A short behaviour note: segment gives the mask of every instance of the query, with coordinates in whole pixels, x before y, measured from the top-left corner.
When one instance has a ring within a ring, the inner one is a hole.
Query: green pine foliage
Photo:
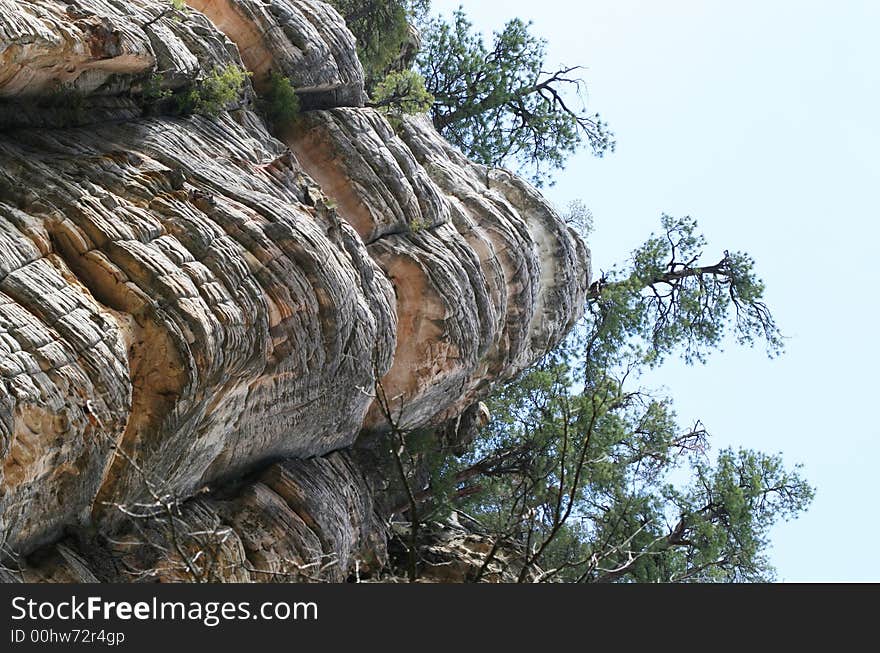
[[[412,1],[408,0],[329,0],[330,4],[342,15],[357,41],[358,54],[364,69],[368,89],[371,89],[384,78],[392,64],[400,54],[408,33],[408,19],[416,9],[424,10],[425,0]]]
[[[269,75],[268,87],[261,97],[261,104],[268,120],[277,128],[294,124],[300,116],[301,104],[289,78],[273,70]]]
[[[588,314],[569,339],[516,381],[498,389],[489,400],[492,421],[461,459],[448,458],[441,477],[457,479],[444,501],[478,522],[494,539],[513,542],[521,553],[522,581],[533,571],[547,581],[590,582],[669,582],[762,581],[774,578],[766,553],[769,529],[778,521],[795,517],[808,507],[814,493],[797,468],[787,468],[779,456],[747,450],[724,449],[712,456],[708,433],[700,422],[682,425],[669,398],[636,386],[640,371],[656,366],[674,352],[695,363],[721,346],[726,333],[748,345],[763,339],[771,356],[780,352],[782,339],[763,301],[763,287],[748,256],[725,252],[718,264],[700,264],[705,244],[693,220],[663,217],[663,234],[652,237],[634,252],[629,265],[605,275],[590,287]]]
[[[163,87],[163,78],[161,74],[155,73],[148,78],[143,87],[142,96],[143,101],[147,106],[151,106],[173,97],[173,91]]]
[[[409,70],[389,73],[386,77],[376,88],[373,94],[373,102],[369,105],[377,108],[391,118],[398,120],[404,115],[409,115],[427,112],[433,104],[433,97],[425,90],[424,80],[419,73]]]
[[[425,79],[427,90],[435,99],[432,111],[434,124],[443,135],[471,158],[485,165],[518,167],[538,185],[546,183],[551,172],[562,167],[569,156],[585,142],[598,157],[615,148],[613,135],[598,114],[590,115],[581,106],[583,81],[575,75],[580,67],[562,68],[550,73],[545,61],[546,43],[529,32],[530,25],[516,18],[494,35],[491,47],[487,47],[482,36],[474,28],[460,8],[450,22],[438,17],[427,22],[422,29],[422,48],[416,66]]]
[[[214,118],[239,100],[245,88],[250,73],[239,66],[231,64],[224,67],[218,67],[212,70],[207,76],[196,83],[186,92],[177,97],[177,112],[182,115],[197,114]]]

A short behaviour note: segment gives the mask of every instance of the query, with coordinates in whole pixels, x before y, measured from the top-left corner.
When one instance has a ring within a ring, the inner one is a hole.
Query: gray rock
[[[3,3],[0,15],[0,97],[44,96],[61,81],[92,98],[130,101],[145,76],[161,66],[166,83],[242,62],[253,70],[256,85],[269,69],[284,71],[300,88],[345,89],[329,110],[310,111],[293,127],[273,137],[248,105],[215,118],[144,118],[135,110],[64,129],[21,128],[0,133],[0,543],[10,559],[42,550],[39,557],[19,561],[24,578],[51,580],[191,579],[205,532],[220,539],[218,580],[340,579],[383,564],[387,527],[381,464],[364,469],[352,447],[388,430],[387,406],[401,428],[428,428],[470,439],[480,397],[530,364],[561,339],[581,313],[589,280],[589,253],[537,191],[510,173],[473,164],[440,137],[425,117],[406,118],[396,132],[377,111],[357,107],[364,90],[352,38],[336,13],[323,3],[303,0],[194,0],[182,20],[155,19],[167,6],[157,1],[82,0],[69,10],[64,2]],[[177,518],[186,533],[200,533],[170,560],[160,558]],[[19,125],[41,125],[38,110]],[[97,543],[82,533],[113,535]]]

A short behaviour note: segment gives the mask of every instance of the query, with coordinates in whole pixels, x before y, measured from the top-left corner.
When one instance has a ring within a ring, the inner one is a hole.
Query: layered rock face
[[[375,464],[369,436],[389,429],[389,410],[400,428],[445,428],[472,407],[496,384],[515,375],[562,338],[581,312],[589,275],[589,253],[535,190],[506,171],[474,165],[443,141],[425,117],[406,118],[396,131],[375,111],[364,108],[363,76],[350,32],[332,8],[315,0],[192,0],[184,13],[158,0],[0,1],[0,202],[0,542],[12,580],[340,580],[382,564],[388,516],[382,464]],[[270,135],[246,88],[237,105],[215,117],[145,116],[144,97],[153,86],[171,94],[221,66],[245,66],[258,93],[273,70],[289,77],[307,109],[295,124]],[[209,548],[217,562],[208,571],[199,559]]]

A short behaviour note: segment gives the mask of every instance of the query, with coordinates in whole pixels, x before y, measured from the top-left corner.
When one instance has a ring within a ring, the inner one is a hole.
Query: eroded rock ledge
[[[339,580],[382,565],[387,534],[388,484],[367,443],[388,426],[373,397],[379,383],[406,428],[440,428],[456,419],[498,383],[521,371],[561,338],[581,313],[589,274],[589,253],[534,189],[506,171],[476,166],[443,141],[425,118],[406,119],[397,132],[374,110],[363,108],[363,76],[352,37],[331,7],[313,0],[191,0],[192,10],[172,21],[160,0],[107,0],[0,2],[0,95],[8,117],[30,99],[66,89],[91,102],[84,126],[46,129],[53,121],[32,111],[0,135],[0,540],[8,561],[17,560],[25,578],[48,580],[193,579],[190,544],[171,546],[174,525],[213,537],[217,580]],[[285,73],[312,104],[297,125],[271,136],[246,93],[237,109],[213,119],[144,117],[138,101],[144,84],[158,74],[168,88],[228,63],[250,68],[257,91],[271,69]]]

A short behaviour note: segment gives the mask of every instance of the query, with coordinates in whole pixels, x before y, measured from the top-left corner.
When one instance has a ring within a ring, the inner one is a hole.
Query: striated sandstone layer
[[[189,12],[173,12],[160,0],[107,0],[0,2],[0,200],[0,546],[20,571],[6,579],[61,580],[339,580],[383,564],[390,504],[386,467],[368,444],[388,428],[388,407],[401,428],[449,429],[493,387],[529,365],[563,337],[581,313],[589,277],[589,253],[536,190],[507,171],[472,164],[440,137],[425,117],[406,118],[396,130],[376,111],[363,108],[363,76],[351,35],[334,9],[316,0],[191,0]],[[295,124],[271,136],[247,87],[236,105],[216,117],[145,115],[143,91],[152,82],[172,94],[221,65],[246,65],[258,91],[270,69],[290,77],[307,110]],[[65,124],[56,102],[40,102],[61,88],[84,101],[85,110]],[[208,548],[217,560],[207,571],[199,559]],[[169,529],[188,535],[170,548]]]

